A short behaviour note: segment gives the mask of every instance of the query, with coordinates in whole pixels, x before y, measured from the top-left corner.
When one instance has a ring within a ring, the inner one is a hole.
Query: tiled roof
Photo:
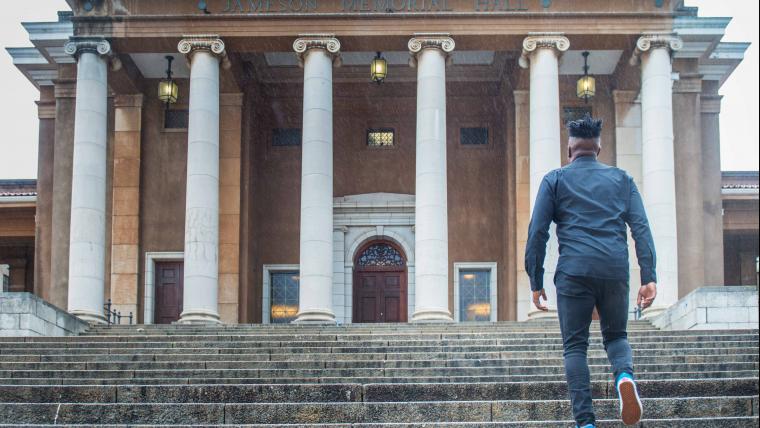
[[[760,177],[758,171],[722,171],[722,189],[760,189]]]
[[[4,179],[0,181],[0,197],[14,197],[37,196],[36,180],[32,179]]]

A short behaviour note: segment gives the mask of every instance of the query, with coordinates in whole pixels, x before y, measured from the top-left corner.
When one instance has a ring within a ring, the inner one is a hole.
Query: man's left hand
[[[545,312],[549,310],[548,305],[542,304],[540,299],[543,298],[544,302],[548,300],[545,292],[545,288],[537,291],[533,291],[532,294],[533,303],[537,309]]]

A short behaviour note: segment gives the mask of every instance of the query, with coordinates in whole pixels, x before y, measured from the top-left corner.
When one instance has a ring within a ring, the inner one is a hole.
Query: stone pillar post
[[[676,206],[678,230],[677,240],[678,244],[678,298],[684,297],[692,291],[705,285],[704,276],[705,261],[704,257],[703,186],[703,176],[701,139],[701,116],[700,99],[702,76],[696,73],[682,72],[673,87],[674,124],[674,165],[676,192]],[[696,63],[696,59],[690,62]]]
[[[295,323],[335,323],[332,294],[333,252],[333,133],[332,76],[333,62],[339,58],[340,43],[332,34],[301,35],[292,45],[304,69],[301,194],[300,231],[300,263],[299,310]]]
[[[429,322],[452,321],[449,302],[448,220],[447,211],[446,114],[446,84],[445,71],[448,54],[453,51],[455,44],[448,34],[415,34],[408,44],[411,55],[411,64],[417,68],[417,101],[415,209],[415,309],[412,322]]]
[[[550,171],[561,167],[559,75],[558,66],[559,56],[569,48],[570,42],[562,33],[531,33],[523,40],[523,51],[519,61],[521,67],[530,69],[530,142],[529,146],[530,158],[530,213],[533,210],[537,193],[544,176]],[[553,283],[553,279],[559,254],[555,227],[552,223],[545,262],[544,286],[548,300],[549,312],[541,312],[534,307],[529,299],[528,303],[531,307],[527,314],[529,318],[556,316],[556,290]]]
[[[37,192],[36,214],[34,270],[34,294],[51,303],[51,259],[52,237],[52,213],[54,189],[54,174],[55,123],[56,103],[52,89],[43,88],[40,92],[40,101],[37,102],[39,123]]]
[[[719,120],[721,99],[721,95],[703,93],[700,100],[701,114],[701,131],[703,200],[704,252],[704,279],[706,285],[724,285],[723,223],[721,189],[722,180],[720,162],[720,133]]]
[[[131,312],[137,321],[138,296],[139,252],[140,172],[141,126],[143,94],[129,94],[114,97],[114,131],[111,230],[111,254],[110,297],[115,309],[126,315]]]
[[[110,42],[98,37],[72,37],[64,48],[65,52],[77,58],[77,78],[74,133],[69,251],[69,274],[68,311],[87,322],[100,323],[105,322],[103,307],[104,302],[106,175],[107,101],[107,55],[111,54]]]
[[[643,199],[651,227],[657,255],[658,297],[653,306],[644,312],[646,317],[654,317],[678,300],[678,255],[674,155],[671,51],[679,49],[682,45],[681,40],[673,34],[645,34],[638,39],[632,63],[637,65],[639,58],[641,62],[642,148],[642,165]]]
[[[219,323],[218,303],[219,199],[219,65],[221,59],[227,64],[224,42],[215,35],[190,35],[183,38],[178,45],[179,52],[187,55],[191,70],[190,81],[185,225],[183,311],[180,317],[180,323]]]

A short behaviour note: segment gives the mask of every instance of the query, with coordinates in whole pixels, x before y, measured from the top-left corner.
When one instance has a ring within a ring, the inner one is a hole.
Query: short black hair
[[[588,112],[580,119],[567,122],[566,127],[568,130],[570,137],[582,138],[587,139],[599,138],[602,129],[603,121],[600,119],[594,119]]]

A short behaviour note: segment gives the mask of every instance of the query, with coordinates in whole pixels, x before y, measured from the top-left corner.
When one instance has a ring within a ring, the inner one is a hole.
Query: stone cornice
[[[629,104],[636,103],[640,102],[639,97],[640,90],[613,90],[612,92],[614,104]]]
[[[311,49],[323,49],[331,56],[336,66],[340,65],[340,50],[341,46],[340,41],[336,38],[334,34],[312,34],[300,34],[293,44],[293,48],[299,60],[299,65],[303,66],[304,55]]]
[[[141,94],[119,94],[114,96],[114,107],[117,108],[123,107],[130,108],[140,108],[143,106],[144,96]]]
[[[408,41],[408,48],[411,56],[410,61],[410,66],[416,67],[417,55],[425,49],[439,49],[446,55],[448,64],[449,54],[455,49],[455,42],[449,33],[414,33],[412,38]]]
[[[556,50],[559,56],[563,52],[569,49],[570,43],[569,39],[559,32],[544,32],[540,33],[531,33],[523,40],[522,47],[522,52],[517,63],[523,68],[529,68],[529,57],[535,50],[543,48]]]
[[[679,76],[679,79],[673,82],[673,93],[702,93],[702,75],[696,74],[685,74],[681,73]]]
[[[675,33],[651,33],[647,34],[642,34],[636,42],[636,47],[629,62],[632,65],[638,65],[640,61],[640,56],[645,52],[658,48],[665,48],[669,50],[669,53],[679,50],[683,47],[683,40]]]
[[[528,104],[529,102],[529,98],[530,92],[527,90],[514,90],[513,92],[513,96],[514,104],[518,105],[519,104]]]
[[[219,59],[223,68],[228,69],[231,65],[227,55],[224,42],[218,35],[212,34],[200,34],[198,35],[183,35],[178,44],[178,51],[187,56],[189,61],[195,52],[202,51],[209,52]]]
[[[55,119],[56,115],[56,104],[54,100],[52,101],[37,101],[36,103],[38,107],[38,119]]]
[[[721,104],[722,96],[718,95],[709,95],[701,94],[700,101],[701,113],[706,114],[719,114],[721,111]]]

